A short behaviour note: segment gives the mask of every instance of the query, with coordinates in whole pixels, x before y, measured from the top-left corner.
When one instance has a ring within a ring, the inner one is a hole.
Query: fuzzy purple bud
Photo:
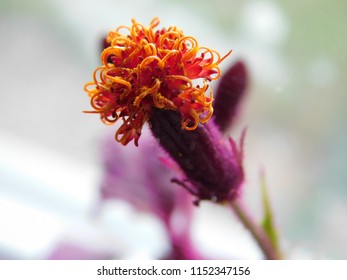
[[[212,121],[203,125],[199,125],[196,130],[191,131],[183,130],[181,124],[181,119],[177,111],[154,109],[150,118],[151,129],[154,136],[158,139],[160,144],[164,149],[179,166],[186,177],[184,181],[178,180],[173,180],[187,189],[197,197],[197,203],[201,200],[209,200],[219,202],[234,199],[237,195],[244,178],[242,164],[242,153],[237,150],[235,142],[230,138],[228,142],[223,138],[221,133],[216,127]]]
[[[230,128],[234,120],[240,106],[240,102],[244,95],[247,85],[248,81],[248,77],[246,67],[244,63],[239,61],[233,65],[221,78],[216,94],[213,107],[214,107],[214,121],[220,130],[224,133]]]

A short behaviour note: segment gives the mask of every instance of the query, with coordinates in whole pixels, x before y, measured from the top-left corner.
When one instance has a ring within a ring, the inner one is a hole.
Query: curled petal
[[[156,29],[160,22],[158,18],[153,18],[148,27],[132,19],[131,27],[121,26],[110,32],[104,43],[104,49],[101,55],[102,65],[96,68],[93,75],[93,81],[86,84],[84,88],[91,99],[91,105],[95,112],[99,113],[102,121],[108,125],[122,119],[123,123],[116,133],[116,140],[125,145],[133,140],[138,142],[142,127],[148,119],[153,109],[171,110],[179,112],[181,116],[181,127],[186,130],[194,130],[202,123],[208,122],[213,113],[211,98],[206,96],[209,82],[218,78],[220,74],[219,63],[223,60],[217,51],[204,47],[200,47],[196,39],[191,36],[186,36],[176,25],[168,28]],[[203,87],[197,85],[203,81]]]

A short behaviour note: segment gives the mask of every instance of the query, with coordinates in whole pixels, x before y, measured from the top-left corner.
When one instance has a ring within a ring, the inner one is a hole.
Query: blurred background
[[[233,137],[238,138],[243,128],[248,127],[245,150],[246,182],[243,192],[247,203],[257,218],[261,218],[259,169],[264,167],[271,201],[282,244],[288,259],[347,259],[347,167],[346,90],[347,58],[346,54],[347,38],[345,34],[347,1],[244,0],[190,1],[143,1],[39,0],[15,1],[0,0],[0,73],[1,81],[0,104],[0,259],[90,258],[154,259],[162,257],[168,246],[168,239],[161,221],[149,213],[141,213],[125,202],[109,202],[96,211],[96,206],[103,169],[100,149],[105,137],[112,137],[116,127],[105,127],[96,115],[83,114],[81,110],[90,110],[89,99],[82,86],[91,79],[94,68],[98,66],[101,40],[109,30],[121,25],[131,25],[131,17],[146,25],[157,15],[161,18],[161,27],[175,25],[181,27],[186,34],[195,36],[201,44],[218,50],[222,55],[233,48],[233,54],[221,64],[222,71],[241,58],[246,63],[250,77],[250,82],[237,125],[230,131]],[[195,217],[192,232],[196,246],[208,255],[212,252],[222,258],[256,259],[261,257],[259,251],[229,211],[208,203],[203,203],[194,212]]]

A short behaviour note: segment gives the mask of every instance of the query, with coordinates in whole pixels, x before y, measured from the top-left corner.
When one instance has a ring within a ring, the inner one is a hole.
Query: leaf
[[[261,182],[261,186],[262,196],[263,206],[264,216],[261,225],[272,244],[274,248],[278,249],[278,237],[277,232],[275,228],[272,211],[271,212],[270,202],[268,194],[267,189],[265,178],[265,174],[262,170],[260,176]]]

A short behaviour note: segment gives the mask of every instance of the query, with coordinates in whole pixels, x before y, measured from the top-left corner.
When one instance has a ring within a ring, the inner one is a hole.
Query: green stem
[[[242,223],[249,231],[261,249],[266,259],[272,260],[276,260],[283,259],[281,255],[278,248],[276,248],[266,234],[263,228],[255,222],[253,218],[249,213],[242,202],[237,199],[237,200],[230,202],[230,205],[232,209]]]

